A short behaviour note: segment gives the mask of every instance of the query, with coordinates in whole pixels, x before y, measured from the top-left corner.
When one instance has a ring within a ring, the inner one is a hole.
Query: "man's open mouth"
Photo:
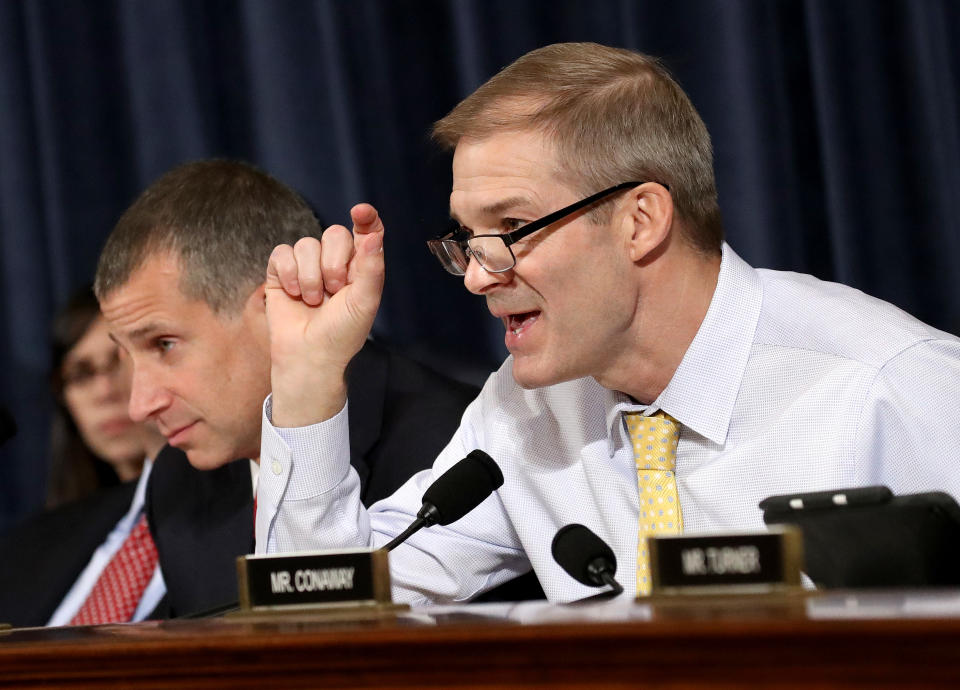
[[[513,314],[507,317],[506,322],[507,329],[515,335],[519,335],[536,321],[540,315],[541,311],[533,311],[521,313]]]

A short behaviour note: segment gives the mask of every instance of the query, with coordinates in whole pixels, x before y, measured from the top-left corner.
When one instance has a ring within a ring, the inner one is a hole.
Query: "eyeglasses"
[[[621,183],[603,190],[510,232],[501,234],[491,234],[471,235],[469,231],[461,227],[440,237],[428,241],[427,246],[448,273],[460,276],[466,272],[471,257],[477,260],[480,266],[490,273],[501,273],[512,269],[516,264],[516,258],[510,246],[535,232],[561,220],[576,212],[623,190],[637,186],[644,183],[637,181]]]

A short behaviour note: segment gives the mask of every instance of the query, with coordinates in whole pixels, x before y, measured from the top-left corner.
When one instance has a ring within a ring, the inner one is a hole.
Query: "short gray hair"
[[[171,252],[179,258],[181,273],[181,290],[187,297],[204,300],[215,312],[238,310],[252,291],[264,281],[266,266],[273,248],[279,244],[292,244],[304,236],[321,236],[320,224],[307,203],[293,190],[254,166],[238,161],[214,159],[187,163],[171,170],[150,185],[122,215],[107,240],[99,260],[93,289],[101,301],[126,283],[134,272],[150,257],[163,252]]]

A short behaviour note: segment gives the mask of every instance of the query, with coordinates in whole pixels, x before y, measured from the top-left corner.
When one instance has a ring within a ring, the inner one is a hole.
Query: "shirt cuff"
[[[281,496],[284,501],[293,501],[311,498],[328,492],[342,483],[350,468],[348,421],[348,412],[346,403],[336,415],[324,421],[304,427],[279,428],[272,425],[272,393],[264,401],[262,423],[260,479],[261,489],[270,484],[274,489],[266,492],[277,505]],[[265,493],[261,490],[261,499]]]

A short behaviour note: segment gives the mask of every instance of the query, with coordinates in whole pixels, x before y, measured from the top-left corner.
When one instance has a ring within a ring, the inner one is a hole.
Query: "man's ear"
[[[245,305],[245,310],[251,310],[252,313],[261,314],[265,315],[266,311],[265,292],[265,282],[258,285],[250,294]]]
[[[654,182],[648,182],[629,190],[625,199],[627,203],[623,205],[622,228],[631,261],[638,262],[657,254],[656,250],[665,245],[672,229],[674,209],[672,197],[666,187]]]

